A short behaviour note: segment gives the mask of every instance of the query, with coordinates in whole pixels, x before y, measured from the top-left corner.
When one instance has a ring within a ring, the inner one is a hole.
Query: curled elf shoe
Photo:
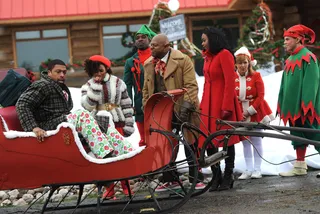
[[[299,176],[303,175],[307,175],[307,166],[305,161],[296,161],[294,164],[294,168],[291,170],[287,172],[283,172],[279,173],[280,176],[285,177]]]

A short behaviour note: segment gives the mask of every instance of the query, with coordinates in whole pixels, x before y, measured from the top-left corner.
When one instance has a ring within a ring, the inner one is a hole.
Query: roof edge
[[[95,20],[114,19],[121,18],[144,17],[151,17],[153,11],[136,11],[138,12],[120,13],[116,13],[100,14],[90,15],[80,14],[82,15],[66,16],[47,17],[29,18],[7,19],[0,20],[0,25],[8,25],[31,24],[55,23],[75,21],[90,21]],[[226,5],[227,6],[215,7],[194,8],[180,9],[176,14],[186,14],[201,13],[218,12],[222,12],[235,11],[234,9],[230,8]]]

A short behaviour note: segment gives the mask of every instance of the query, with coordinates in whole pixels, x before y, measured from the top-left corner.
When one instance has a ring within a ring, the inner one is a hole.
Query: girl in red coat
[[[262,79],[260,73],[254,71],[252,68],[256,63],[256,60],[252,60],[250,53],[246,47],[242,47],[235,52],[236,62],[237,76],[235,79],[235,89],[240,104],[241,104],[243,115],[244,120],[250,122],[257,122],[266,123],[266,124],[275,119],[269,106],[264,99],[264,84]],[[261,166],[263,150],[262,145],[262,137],[250,137],[250,142],[247,140],[242,141],[243,145],[244,156],[246,165],[246,171],[238,178],[241,180],[253,178],[261,178]],[[254,146],[254,150],[252,156],[252,148]],[[253,156],[254,158],[254,166],[253,163]]]
[[[205,29],[202,35],[202,42],[204,58],[204,66],[203,70],[205,81],[202,99],[200,106],[202,115],[200,129],[205,133],[211,134],[217,131],[216,119],[220,119],[232,121],[240,121],[242,117],[241,109],[234,90],[235,86],[235,80],[236,74],[233,54],[229,50],[229,46],[226,40],[226,37],[223,32],[215,28],[205,28]],[[233,186],[234,178],[233,173],[235,154],[234,144],[240,141],[238,136],[232,136],[228,143],[228,157],[225,161],[225,170],[223,180],[220,165],[211,167],[214,181],[210,190],[210,191],[231,189]],[[212,154],[216,152],[218,147],[222,147],[223,143],[215,141],[215,148],[208,148],[208,154]],[[202,136],[199,143],[200,148],[201,148],[205,139]],[[223,127],[219,127],[219,129],[227,129],[232,127],[224,126]],[[220,135],[219,140],[224,139]]]

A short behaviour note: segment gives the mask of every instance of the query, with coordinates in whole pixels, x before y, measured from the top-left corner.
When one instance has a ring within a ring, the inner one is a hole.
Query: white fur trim
[[[54,135],[58,133],[61,127],[68,128],[72,130],[75,140],[75,142],[80,152],[84,158],[90,162],[97,164],[105,164],[114,162],[130,158],[142,152],[145,148],[145,146],[141,147],[138,148],[131,152],[115,157],[103,159],[97,159],[87,154],[82,145],[82,144],[74,127],[71,123],[63,123],[59,124],[56,130],[51,131],[47,131],[47,135],[50,136]],[[32,132],[25,132],[11,131],[7,131],[9,132],[4,132],[4,134],[7,139],[11,139],[29,137],[36,137],[36,135]]]
[[[251,55],[249,51],[246,47],[242,46],[244,47],[242,47],[239,49],[234,53],[235,57],[237,57],[239,55],[245,55],[249,57],[250,59],[251,57]]]
[[[81,97],[81,104],[83,108],[89,111],[93,111],[95,108],[95,106],[91,106],[88,102],[87,100],[87,96],[85,95]]]
[[[129,114],[133,115],[131,114],[133,114],[133,109],[131,108],[126,108],[128,109],[124,109],[122,110],[124,115]]]
[[[9,129],[6,122],[5,122],[4,118],[0,115],[1,119],[2,120],[5,131],[9,131]]]
[[[87,91],[87,95],[85,96],[87,96],[91,99],[98,102],[100,101],[101,103],[102,99],[102,92],[96,93],[94,93],[92,89],[90,89]]]
[[[257,64],[257,60],[251,60],[250,62],[251,66],[256,66]]]
[[[127,88],[127,87],[123,80],[120,79],[119,83],[120,82],[121,82],[120,89],[121,92],[124,92]]]
[[[250,115],[253,115],[257,113],[257,112],[253,106],[252,105],[250,106],[249,107],[247,110]]]
[[[109,73],[106,73],[104,80],[106,83],[109,79],[110,75]]]
[[[87,92],[89,88],[88,84],[87,83],[83,85],[82,85],[81,89],[81,93],[83,93],[83,91]]]
[[[129,117],[125,119],[125,123],[132,123],[133,125],[134,122],[133,117]]]
[[[119,116],[119,120],[121,121],[125,121],[125,117],[123,113],[121,108],[116,108],[115,111],[115,113],[116,111]]]
[[[134,127],[129,126],[125,126],[124,125],[123,130],[127,132],[125,133],[130,133],[131,134],[135,131]]]
[[[114,123],[115,122],[119,122],[119,118],[116,110],[115,109],[115,108],[110,111],[110,112],[112,115]]]
[[[95,83],[93,79],[91,79],[87,82],[91,85],[89,87],[94,90],[101,91],[103,90],[103,88],[102,84]]]
[[[100,110],[102,111],[97,111],[99,112],[95,115],[109,117],[109,125],[114,128],[115,128],[114,122],[113,121],[113,117],[111,113],[105,110]]]
[[[271,115],[267,115],[259,122],[264,124],[268,124],[272,121],[275,120],[275,116],[274,118],[273,114],[269,114]]]
[[[115,99],[116,97],[117,89],[116,85],[117,87],[117,79],[119,78],[115,77],[117,76],[111,75],[109,82],[110,80],[110,93],[108,94],[111,94],[110,101],[112,103],[117,103]],[[118,95],[121,97],[121,94]]]
[[[129,96],[128,98],[124,99],[122,99],[120,103],[122,104],[120,105],[131,105],[132,103],[131,99],[130,98]]]

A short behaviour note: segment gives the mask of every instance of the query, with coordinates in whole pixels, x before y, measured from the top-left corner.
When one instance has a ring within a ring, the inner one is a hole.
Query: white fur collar
[[[105,82],[109,81],[111,75],[107,73],[106,74],[104,80]]]

